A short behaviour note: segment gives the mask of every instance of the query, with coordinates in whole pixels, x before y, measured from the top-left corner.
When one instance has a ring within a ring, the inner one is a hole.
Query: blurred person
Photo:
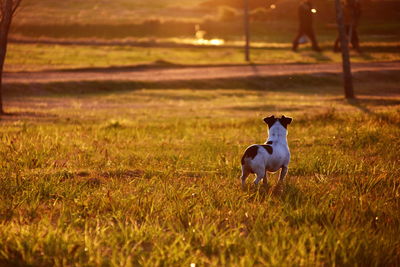
[[[314,32],[313,27],[313,14],[312,9],[313,11],[311,0],[303,0],[305,1],[301,2],[298,8],[299,24],[299,29],[297,34],[293,42],[292,50],[296,52],[298,47],[300,39],[304,39],[301,37],[307,36],[310,41],[311,41],[313,51],[314,50],[320,52],[321,50],[318,45]]]
[[[362,53],[359,44],[359,40],[357,28],[358,28],[359,20],[361,16],[361,5],[359,0],[346,0],[343,5],[344,6],[343,10],[345,29],[346,34],[350,43],[352,44],[352,48],[356,50],[357,52]],[[334,46],[334,52],[339,52],[339,48],[340,36],[338,36],[335,41]]]

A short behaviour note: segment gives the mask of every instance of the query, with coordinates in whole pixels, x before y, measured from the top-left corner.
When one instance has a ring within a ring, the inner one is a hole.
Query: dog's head
[[[292,122],[292,118],[288,117],[285,117],[283,114],[281,118],[275,118],[275,117],[273,114],[272,116],[264,118],[264,122],[268,125],[269,129],[278,121],[286,130],[288,125]]]

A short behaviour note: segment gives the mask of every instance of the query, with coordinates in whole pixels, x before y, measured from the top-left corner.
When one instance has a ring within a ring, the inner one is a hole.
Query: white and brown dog
[[[256,173],[256,178],[253,184],[258,185],[263,178],[266,185],[267,181],[267,176],[266,172],[275,172],[281,169],[279,181],[283,181],[287,173],[290,159],[290,153],[287,141],[287,125],[292,122],[292,118],[283,116],[280,118],[276,118],[273,116],[264,118],[264,122],[269,126],[269,133],[267,141],[262,145],[252,145],[247,148],[241,160],[242,168],[242,174],[241,178],[242,184],[244,188],[246,179],[250,173]]]

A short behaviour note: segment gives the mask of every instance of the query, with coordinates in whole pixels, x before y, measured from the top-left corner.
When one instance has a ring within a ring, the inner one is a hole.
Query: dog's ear
[[[286,128],[288,127],[286,126],[292,122],[292,118],[288,117],[285,117],[283,114],[282,116],[279,120],[283,127]]]
[[[263,119],[266,124],[267,124],[270,129],[272,126],[277,120],[274,116],[275,115],[271,115],[273,116],[267,117]]]

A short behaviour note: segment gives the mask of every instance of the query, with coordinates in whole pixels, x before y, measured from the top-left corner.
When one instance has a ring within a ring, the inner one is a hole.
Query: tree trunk
[[[350,60],[349,51],[349,47],[348,45],[349,41],[345,29],[343,13],[342,4],[341,6],[340,0],[335,0],[336,11],[336,15],[338,27],[340,42],[342,57],[343,72],[344,88],[345,98],[349,99],[353,99],[354,97],[352,77]]]
[[[245,41],[245,59],[246,61],[250,61],[250,39],[249,20],[249,5],[248,1],[250,0],[244,0],[244,23]]]
[[[11,0],[6,0],[2,3],[4,4],[3,9],[2,11],[3,15],[0,26],[0,114],[4,114],[3,103],[2,93],[3,89],[2,85],[2,80],[4,65],[7,49],[7,45],[8,35],[12,19],[13,11],[13,1]]]

